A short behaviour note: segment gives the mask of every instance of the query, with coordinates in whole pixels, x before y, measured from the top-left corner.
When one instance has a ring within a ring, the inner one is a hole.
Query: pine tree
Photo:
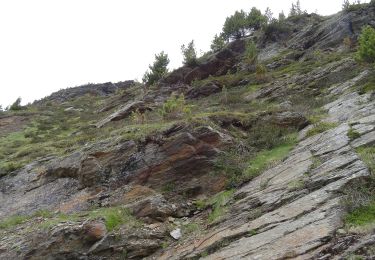
[[[144,74],[143,78],[143,82],[148,85],[152,85],[158,81],[168,73],[168,69],[167,67],[170,61],[167,54],[165,54],[163,50],[161,53],[155,55],[155,60],[153,64],[154,65],[149,65],[149,70]]]
[[[184,65],[193,66],[197,65],[197,53],[195,49],[194,40],[190,41],[187,46],[183,45],[182,44],[181,49],[184,59],[183,63]]]
[[[225,40],[222,35],[220,35],[218,36],[217,34],[215,35],[210,47],[213,52],[216,52],[222,49],[225,45]]]
[[[267,20],[267,24],[271,23],[273,19],[273,14],[270,8],[268,6],[265,11],[264,17],[265,16]]]

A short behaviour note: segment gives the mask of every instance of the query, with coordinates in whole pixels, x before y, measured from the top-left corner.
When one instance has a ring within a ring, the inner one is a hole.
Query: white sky
[[[276,16],[283,9],[287,15],[291,5],[292,0],[135,0],[131,1],[117,0],[0,0],[0,104],[7,105],[14,101],[18,96],[22,97],[24,103],[39,99],[59,89],[88,83],[115,82],[130,79],[141,79],[149,63],[153,62],[154,54],[163,50],[169,54],[171,68],[180,67],[182,59],[180,46],[194,38],[198,50],[208,51],[214,33],[219,33],[226,17],[241,9],[249,11],[253,5],[264,11],[268,5]],[[319,14],[329,15],[341,10],[342,0],[301,0],[301,7],[309,12],[317,10]]]

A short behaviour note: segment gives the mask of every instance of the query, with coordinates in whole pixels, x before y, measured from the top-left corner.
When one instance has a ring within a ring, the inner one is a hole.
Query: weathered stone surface
[[[342,123],[338,127],[303,140],[290,154],[288,158],[278,165],[266,171],[250,182],[242,187],[236,192],[228,213],[218,225],[212,228],[209,233],[194,241],[189,241],[182,245],[167,251],[159,255],[157,259],[193,259],[201,255],[208,255],[202,259],[283,259],[287,258],[306,259],[312,259],[325,253],[327,249],[336,245],[336,232],[343,226],[342,219],[345,209],[340,201],[345,198],[344,189],[354,181],[366,178],[369,174],[367,167],[359,158],[355,152],[354,148],[363,145],[372,145],[374,141],[374,118],[370,112],[373,108],[373,101],[366,95],[352,94],[348,95],[343,93],[340,100],[327,105],[330,120]],[[348,132],[352,126],[362,136],[351,142],[348,136]],[[356,242],[351,239],[349,244],[345,244],[345,248]],[[349,126],[349,119],[353,125]],[[338,250],[335,254],[342,254]],[[363,102],[356,103],[357,99]]]
[[[130,115],[133,111],[140,110],[138,111],[143,112],[151,109],[147,107],[143,101],[133,101],[135,102],[131,102],[118,110],[101,121],[96,124],[96,128],[100,128],[113,121],[117,121],[125,118]]]
[[[187,98],[193,99],[196,98],[209,96],[213,94],[217,93],[221,91],[221,87],[214,83],[210,82],[200,87],[193,88],[189,91],[187,93]]]
[[[279,126],[284,127],[294,127],[299,130],[303,128],[308,125],[308,121],[301,113],[295,112],[286,111],[286,112],[277,113],[271,116],[270,122]]]

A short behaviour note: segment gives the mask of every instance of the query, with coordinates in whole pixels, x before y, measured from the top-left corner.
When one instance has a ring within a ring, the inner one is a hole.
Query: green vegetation
[[[183,45],[182,44],[181,49],[183,56],[184,59],[182,64],[190,66],[194,66],[198,64],[197,53],[195,49],[194,40],[193,40],[186,45],[188,46]]]
[[[309,129],[306,134],[306,137],[310,137],[324,132],[334,128],[338,126],[338,124],[336,123],[324,122],[320,121],[320,122],[314,124],[313,127],[314,128]]]
[[[166,55],[163,51],[160,53],[155,55],[155,60],[153,64],[154,65],[149,65],[149,71],[146,72],[143,77],[143,82],[148,85],[152,85],[158,81],[165,76],[168,72],[168,71],[167,67],[170,61],[167,54]]]
[[[347,226],[352,227],[360,226],[364,226],[375,223],[375,192],[374,188],[375,182],[375,147],[373,146],[371,147],[366,146],[355,149],[362,161],[366,163],[370,172],[370,177],[366,180],[361,183],[359,183],[350,189],[347,193],[348,198],[346,201],[346,205],[349,209],[349,213],[345,217],[345,221]]]
[[[215,52],[219,51],[223,49],[225,45],[225,40],[223,36],[221,35],[218,36],[217,33],[214,37],[213,42],[212,40],[211,47],[210,45],[212,51]]]
[[[21,97],[17,98],[15,102],[11,105],[10,105],[9,109],[10,111],[14,111],[21,110],[22,109],[21,102],[21,98],[19,98]]]
[[[289,16],[299,16],[303,14],[304,13],[301,8],[300,1],[298,0],[297,1],[296,3],[292,3],[292,6],[290,10]]]
[[[185,99],[183,93],[178,96],[174,94],[172,94],[170,98],[166,100],[159,111],[159,112],[163,119],[176,119],[181,118],[186,115],[186,116],[190,116],[191,111],[191,107],[187,105],[186,104]]]
[[[357,0],[352,3],[348,0],[344,0],[342,6],[342,10],[346,12],[350,12],[359,10],[363,8],[365,8],[370,5],[373,5],[373,1],[370,2],[372,3],[361,3],[361,1]]]
[[[61,222],[85,220],[103,219],[105,223],[106,227],[108,231],[112,231],[120,226],[125,224],[133,226],[137,226],[141,223],[133,216],[132,216],[129,210],[124,208],[118,207],[112,207],[110,208],[100,208],[90,211],[71,214],[61,214],[63,213],[53,214],[52,212],[45,210],[38,211],[31,215],[15,215],[8,218],[0,222],[0,229],[8,229],[26,222],[31,221],[35,218],[42,217],[44,220],[37,225],[41,227],[47,229]]]
[[[375,61],[375,29],[369,25],[362,27],[362,31],[361,34],[359,38],[359,46],[357,54],[359,59],[369,63],[374,63]]]
[[[226,18],[223,28],[223,37],[227,40],[234,39],[238,39],[245,36],[247,31],[252,29],[257,30],[261,28],[267,21],[266,17],[262,15],[261,11],[254,7],[253,7],[248,14],[244,10],[237,11],[231,16]]]
[[[370,204],[356,209],[350,213],[345,217],[345,221],[347,225],[352,226],[361,226],[373,223],[375,223],[375,200],[370,203]]]
[[[360,137],[361,135],[361,134],[352,128],[350,128],[347,134],[348,137],[351,141],[356,139]]]
[[[27,216],[15,215],[14,215],[0,222],[0,229],[7,229],[16,226],[25,222],[29,219]]]
[[[256,63],[257,61],[257,57],[258,55],[256,46],[254,42],[253,41],[249,41],[246,46],[245,54],[244,56],[244,60],[247,64],[251,65]]]
[[[269,167],[273,165],[286,157],[286,156],[291,150],[294,146],[295,144],[295,140],[290,140],[285,142],[285,143],[270,150],[266,150],[259,153],[258,153],[256,157],[250,161],[249,165],[245,172],[245,178],[247,179],[251,179],[257,176]]]
[[[95,219],[102,218],[105,220],[105,224],[108,231],[111,231],[124,224],[137,224],[138,221],[136,220],[134,216],[132,216],[129,210],[124,208],[118,207],[115,207],[111,208],[101,208],[91,211],[88,215],[90,219]]]
[[[370,171],[371,175],[375,177],[375,148],[374,146],[370,147],[365,146],[363,147],[358,147],[356,151],[360,157],[362,161],[364,161],[368,167]]]
[[[217,221],[226,213],[227,209],[226,205],[230,200],[234,194],[234,190],[228,190],[217,194],[206,202],[207,204],[211,206],[212,210],[208,217],[208,221],[209,223],[213,223]]]

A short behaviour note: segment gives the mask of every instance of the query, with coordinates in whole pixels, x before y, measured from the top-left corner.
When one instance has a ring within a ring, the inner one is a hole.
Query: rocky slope
[[[363,25],[375,23],[375,7],[366,6],[355,11],[342,13],[329,17],[310,15],[289,18],[286,22],[291,29],[269,35],[259,32],[250,36],[258,45],[260,61],[269,71],[260,78],[243,60],[247,38],[229,43],[224,49],[201,60],[199,66],[178,68],[150,89],[131,81],[83,86],[60,91],[19,111],[9,111],[0,116],[0,259],[297,259],[334,259],[359,257],[371,259],[375,253],[374,209],[375,75],[373,66],[356,62],[354,50],[342,44],[345,38],[356,40]],[[173,93],[186,95],[177,113],[159,113]]]

